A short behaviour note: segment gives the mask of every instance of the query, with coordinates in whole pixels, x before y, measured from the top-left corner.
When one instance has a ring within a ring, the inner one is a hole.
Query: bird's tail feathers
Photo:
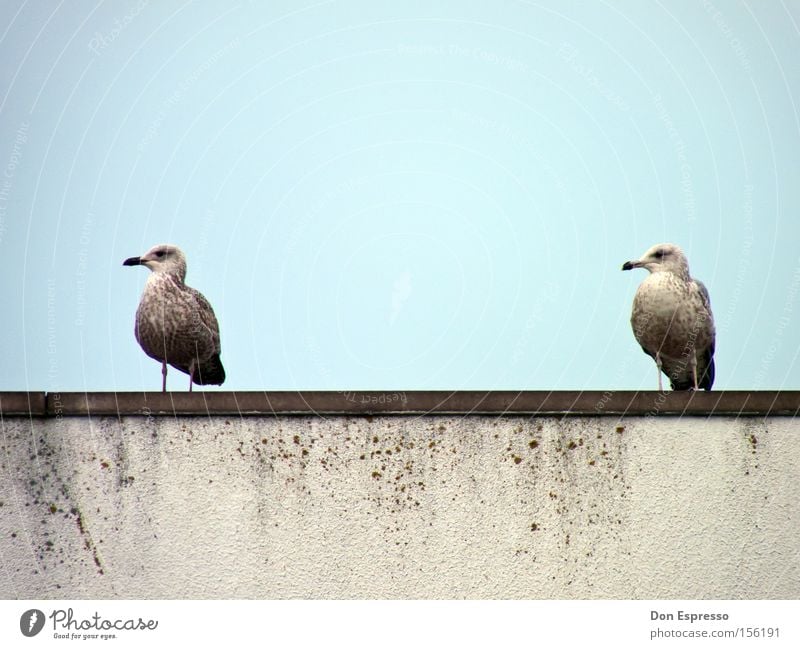
[[[702,357],[698,359],[698,389],[703,390],[710,391],[713,385],[715,376],[715,370],[713,352],[709,349]],[[694,388],[692,375],[684,372],[680,372],[673,376],[667,374],[670,379],[671,388],[676,391],[692,390]]]
[[[193,374],[192,379],[193,383],[200,385],[221,385],[225,379],[225,372],[219,355],[216,354],[200,365],[196,368]]]
[[[701,375],[698,378],[698,388],[705,390],[711,390],[714,382],[715,374],[715,368],[714,359],[712,353],[708,352],[703,359],[705,368]]]

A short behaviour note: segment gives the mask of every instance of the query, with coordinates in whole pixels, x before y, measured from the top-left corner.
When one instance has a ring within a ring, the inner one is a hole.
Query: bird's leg
[[[195,360],[193,359],[190,364],[189,369],[189,391],[191,394],[192,390],[193,378],[195,364]]]
[[[162,360],[162,392],[165,394],[166,390],[167,364],[165,359],[163,362]]]
[[[697,391],[699,390],[697,373],[697,363],[696,354],[693,352],[690,358],[690,363],[692,367],[694,390]]]
[[[659,392],[663,392],[662,377],[662,364],[660,354],[658,351],[655,356],[655,360],[657,365],[658,377],[658,388]]]

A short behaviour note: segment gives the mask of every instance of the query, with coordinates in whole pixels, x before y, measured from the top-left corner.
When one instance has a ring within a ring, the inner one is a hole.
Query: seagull
[[[218,323],[211,305],[201,293],[185,284],[185,278],[187,265],[185,255],[177,246],[170,244],[159,244],[141,256],[128,258],[122,264],[126,266],[143,265],[151,271],[144,288],[136,314],[135,337],[146,354],[162,363],[162,392],[166,392],[167,364],[189,375],[189,392],[193,383],[200,385],[221,385],[225,379],[225,373],[220,358],[221,347]]]
[[[714,380],[715,329],[708,291],[702,282],[691,277],[686,257],[678,246],[667,242],[650,247],[639,260],[624,262],[622,271],[645,267],[650,274],[639,286],[633,301],[631,323],[635,338],[645,352],[654,359],[658,368],[658,390],[662,391],[661,371],[669,378],[673,390],[711,390]]]

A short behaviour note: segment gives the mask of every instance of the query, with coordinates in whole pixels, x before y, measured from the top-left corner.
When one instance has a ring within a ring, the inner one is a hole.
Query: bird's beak
[[[142,257],[133,257],[126,259],[123,263],[123,265],[128,266],[140,265],[142,263],[141,258]]]
[[[625,271],[641,267],[641,262],[637,261],[626,261],[622,266],[622,270]]]

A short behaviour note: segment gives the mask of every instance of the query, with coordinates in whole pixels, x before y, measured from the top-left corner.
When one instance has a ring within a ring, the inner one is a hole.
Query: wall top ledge
[[[327,415],[331,416],[416,415],[445,415],[612,416],[797,416],[800,412],[800,391],[722,391],[698,392],[614,391],[397,391],[270,391],[126,392],[0,392],[0,417],[118,416],[214,416]]]

